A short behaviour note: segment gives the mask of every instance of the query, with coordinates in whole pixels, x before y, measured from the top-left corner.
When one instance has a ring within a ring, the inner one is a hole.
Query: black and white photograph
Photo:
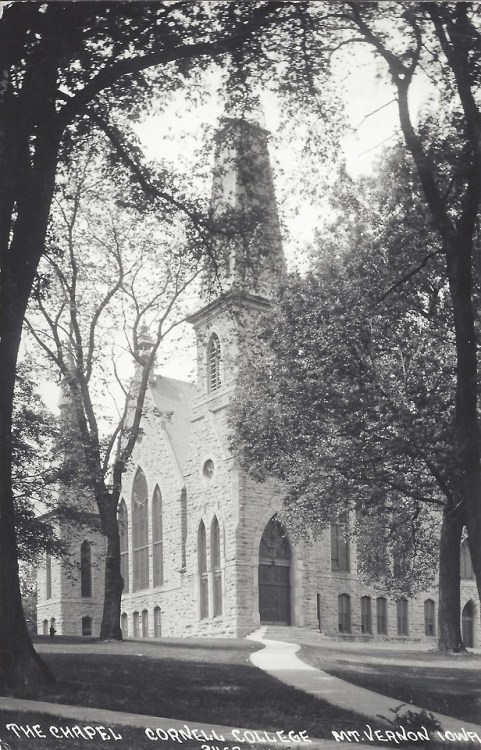
[[[0,2],[0,750],[163,750],[331,750],[338,747],[466,750],[481,745],[481,2],[295,0],[7,0]]]

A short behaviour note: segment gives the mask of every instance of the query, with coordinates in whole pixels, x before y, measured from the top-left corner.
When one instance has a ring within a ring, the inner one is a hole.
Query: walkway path
[[[303,691],[320,697],[333,705],[359,713],[371,719],[379,720],[379,716],[392,717],[392,711],[400,705],[400,701],[352,684],[328,674],[300,660],[296,655],[301,646],[291,642],[265,639],[265,626],[247,637],[261,643],[266,647],[250,654],[250,659],[253,664],[285,683]],[[468,732],[476,732],[481,739],[481,726],[440,714],[433,713],[442,725],[444,731],[461,732],[463,728]],[[419,707],[410,704],[405,710],[422,711]]]

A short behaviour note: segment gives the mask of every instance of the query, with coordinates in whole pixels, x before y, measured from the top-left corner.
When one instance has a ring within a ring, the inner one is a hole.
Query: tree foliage
[[[112,171],[101,140],[90,139],[88,143],[71,155],[69,167],[59,174],[50,234],[27,321],[27,329],[63,383],[63,423],[67,435],[60,498],[67,510],[82,508],[86,517],[98,508],[102,530],[107,538],[104,609],[101,631],[102,639],[120,638],[120,598],[122,590],[119,531],[117,517],[123,475],[129,463],[143,420],[147,419],[146,396],[156,354],[164,340],[185,318],[186,308],[185,293],[197,276],[201,267],[198,250],[192,253],[191,236],[182,219],[171,212],[138,211],[127,180],[119,180],[118,169]],[[135,375],[131,368],[132,359],[135,363]]]
[[[380,582],[387,590],[412,594],[432,581],[438,558],[439,510],[455,501],[457,478],[454,444],[455,359],[450,303],[436,237],[425,217],[421,192],[412,165],[397,147],[384,161],[381,178],[364,178],[355,183],[342,173],[333,202],[337,216],[326,235],[317,237],[318,259],[307,277],[292,276],[281,292],[278,304],[261,324],[248,360],[241,364],[240,385],[233,414],[235,434],[234,446],[240,446],[242,463],[256,479],[275,476],[283,482],[288,520],[296,532],[316,533],[348,507],[355,511],[358,523],[360,571],[366,580]],[[406,268],[417,269],[402,285]],[[418,268],[429,249],[431,262]]]

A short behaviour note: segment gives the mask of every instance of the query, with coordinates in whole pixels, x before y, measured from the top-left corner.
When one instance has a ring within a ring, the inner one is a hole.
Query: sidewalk
[[[333,705],[356,712],[370,719],[379,721],[379,717],[392,717],[391,711],[397,708],[401,703],[400,701],[352,684],[328,674],[300,660],[295,654],[300,648],[299,644],[283,641],[264,639],[266,628],[264,627],[251,634],[248,638],[263,644],[265,648],[251,654],[250,659],[253,664],[278,679],[293,687],[324,699]],[[481,726],[432,712],[442,725],[444,731],[457,732],[475,732],[481,739]],[[406,703],[406,710],[421,711],[419,707]]]

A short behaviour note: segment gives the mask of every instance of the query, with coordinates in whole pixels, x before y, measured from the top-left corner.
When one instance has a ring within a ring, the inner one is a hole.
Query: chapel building
[[[282,494],[275,482],[256,483],[240,467],[230,451],[229,405],[235,391],[237,367],[258,315],[269,309],[285,273],[281,236],[268,149],[268,133],[257,124],[226,117],[218,131],[212,194],[212,218],[220,223],[226,218],[227,231],[219,232],[218,251],[207,265],[204,301],[190,317],[197,341],[197,385],[152,373],[141,431],[124,484],[119,510],[122,573],[124,580],[121,624],[124,637],[244,636],[263,624],[300,626],[343,638],[435,640],[437,624],[437,595],[435,587],[414,599],[394,598],[361,584],[356,571],[356,549],[347,532],[351,521],[347,515],[333,522],[318,542],[294,544],[275,516],[282,507]],[[99,635],[102,608],[104,540],[100,534],[80,530],[76,538],[70,537],[73,558],[78,561],[77,575],[67,572],[59,561],[48,558],[38,574],[38,632],[47,634],[51,623],[60,634]],[[463,632],[466,645],[479,645],[479,605],[466,543],[462,549],[462,588]],[[147,331],[143,331],[140,347],[146,352],[151,344]],[[213,296],[215,281],[220,292]]]

